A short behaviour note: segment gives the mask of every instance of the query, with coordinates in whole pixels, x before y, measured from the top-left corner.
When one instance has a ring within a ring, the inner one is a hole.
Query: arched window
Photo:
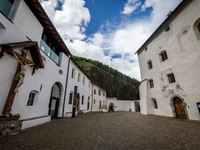
[[[153,79],[151,79],[149,80],[150,88],[154,88],[154,86]]]
[[[161,52],[160,52],[159,56],[160,54],[160,58],[162,62],[168,59],[168,57],[166,51],[165,50]]]
[[[85,77],[83,77],[83,86],[85,83]]]
[[[84,94],[82,97],[82,106],[84,103]]]
[[[35,102],[38,96],[38,93],[40,92],[34,90],[30,92],[27,104],[27,106],[33,106],[33,104],[35,103],[34,100]]]
[[[72,71],[71,78],[74,78],[75,70],[73,67]]]
[[[80,80],[81,74],[79,72],[78,77],[78,82],[80,82]]]
[[[96,89],[94,89],[94,94],[96,94]]]
[[[69,104],[72,104],[73,92],[70,92],[69,99]]]

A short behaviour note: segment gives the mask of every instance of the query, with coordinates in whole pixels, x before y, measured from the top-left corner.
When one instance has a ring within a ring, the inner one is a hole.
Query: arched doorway
[[[112,112],[110,111],[114,112],[114,105],[115,104],[111,103],[109,105],[109,112]]]
[[[175,109],[176,115],[177,118],[186,119],[187,117],[186,116],[186,112],[184,107],[183,104],[182,100],[178,97],[174,97],[173,100],[174,105]]]
[[[77,92],[76,103],[76,111],[79,111],[80,108],[79,105],[80,94],[78,93]]]
[[[54,119],[58,117],[58,113],[60,100],[62,91],[62,85],[60,83],[56,82],[52,87],[51,92],[49,106],[49,115],[51,115],[51,119]]]

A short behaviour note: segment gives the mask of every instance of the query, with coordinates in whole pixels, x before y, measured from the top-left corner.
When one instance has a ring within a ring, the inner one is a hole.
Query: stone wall
[[[18,133],[21,129],[22,125],[22,120],[12,120],[8,121],[0,121],[0,137],[5,135],[9,135],[14,133]]]

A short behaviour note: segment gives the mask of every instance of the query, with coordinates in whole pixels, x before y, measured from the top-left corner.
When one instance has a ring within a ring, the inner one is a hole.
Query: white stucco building
[[[136,53],[138,54],[141,76],[140,92],[141,106],[141,114],[152,114],[172,117],[183,118],[194,120],[200,120],[198,107],[200,94],[199,90],[200,88],[200,77],[199,79],[200,72],[199,68],[200,68],[200,16],[200,1],[196,0],[183,0],[174,11],[170,13],[166,19],[140,48]]]
[[[5,0],[0,2],[0,80],[0,111],[2,112],[6,111],[15,114],[20,114],[20,119],[23,120],[22,129],[30,127],[39,124],[47,122],[54,118],[71,116],[73,99],[74,97],[74,87],[77,86],[77,97],[76,102],[77,111],[86,112],[91,110],[92,102],[92,81],[76,62],[71,58],[71,54],[64,42],[40,4],[38,0]],[[25,59],[35,63],[35,67],[29,67],[25,74],[24,82],[19,89],[19,93],[13,94],[13,88],[15,88],[18,81],[13,80],[15,76],[20,70],[20,66],[17,60],[12,55],[11,51],[14,51],[20,57],[21,61]],[[28,51],[26,58],[24,56],[24,52]],[[23,52],[23,58],[20,56]],[[9,97],[14,97],[13,99]]]
[[[92,88],[91,90],[92,96],[91,111],[96,112],[94,111],[103,112],[107,112],[106,103],[106,89],[103,88],[99,86],[93,82],[92,83]]]

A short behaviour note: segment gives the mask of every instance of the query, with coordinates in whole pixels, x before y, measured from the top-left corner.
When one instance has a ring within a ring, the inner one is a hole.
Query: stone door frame
[[[183,98],[179,95],[177,94],[175,94],[171,96],[170,99],[170,104],[169,105],[171,106],[172,114],[174,118],[177,118],[177,116],[174,104],[173,99],[176,97],[180,98],[180,99],[182,102],[184,109],[185,109],[186,119],[189,119],[187,108],[187,104],[184,99],[185,98]]]

